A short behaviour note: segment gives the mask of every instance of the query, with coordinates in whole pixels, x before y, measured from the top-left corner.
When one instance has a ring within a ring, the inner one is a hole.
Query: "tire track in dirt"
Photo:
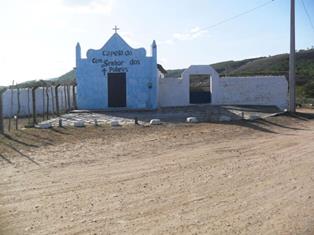
[[[275,234],[313,234],[314,195],[313,122],[302,123],[303,130],[288,129],[279,127],[275,129],[278,134],[271,134],[236,126],[225,127],[202,124],[202,129],[198,126],[156,130],[152,133],[138,134],[133,138],[132,132],[125,131],[128,136],[117,142],[109,141],[105,138],[94,138],[75,143],[64,144],[32,150],[32,157],[41,164],[38,168],[27,162],[22,169],[9,166],[3,169],[3,178],[0,182],[0,231],[4,234],[156,234]],[[210,136],[211,127],[215,134]]]

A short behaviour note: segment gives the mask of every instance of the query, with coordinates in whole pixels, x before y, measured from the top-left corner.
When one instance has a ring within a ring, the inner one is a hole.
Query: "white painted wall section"
[[[210,83],[211,87],[211,96],[212,94],[211,104],[216,105],[253,105],[276,106],[284,111],[288,106],[288,83],[285,76],[269,76],[235,77],[224,77],[220,78],[219,74],[210,66],[206,65],[193,65],[183,72],[181,78],[159,78],[160,89],[159,92],[159,107],[180,106],[185,106],[190,105],[190,75],[209,75],[211,79]]]
[[[166,78],[160,78],[159,81],[159,106],[162,107],[185,106],[189,105],[189,81],[188,79],[178,78],[164,77]]]
[[[17,89],[13,89],[11,94],[11,91],[10,89],[4,92],[2,97],[3,103],[3,116],[8,117],[16,115],[18,108]],[[28,92],[28,89],[20,89],[20,105],[21,109],[20,112],[20,116],[27,116],[32,114],[32,95],[31,88]],[[46,111],[47,107],[46,92],[44,93],[45,103],[45,111],[43,105],[43,89],[39,87],[36,91],[36,110],[37,114],[41,114]],[[65,95],[65,90],[63,86],[59,86],[58,90],[59,106],[60,112],[64,112],[66,108]],[[50,87],[48,92],[49,98],[49,111],[52,112],[53,105],[52,102],[52,95]],[[70,101],[72,107],[73,105],[73,99],[72,88],[69,88],[70,96]],[[11,95],[13,93],[13,103],[12,114],[11,111]],[[52,91],[55,98],[54,86]],[[54,103],[54,105],[56,111],[56,106]]]
[[[256,77],[224,77],[220,78],[220,94],[219,103],[223,105],[267,105],[276,106],[283,110],[288,107],[288,84],[287,79],[283,76],[258,76]]]

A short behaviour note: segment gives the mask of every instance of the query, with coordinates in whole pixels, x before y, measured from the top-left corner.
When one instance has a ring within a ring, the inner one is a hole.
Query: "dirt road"
[[[83,129],[25,130],[1,139],[0,169],[0,234],[249,234],[314,234],[314,120],[311,114],[294,117],[277,117],[255,122],[241,122],[226,124],[216,124],[212,123],[192,125],[179,124],[156,127],[126,127],[113,129],[108,127],[90,127]]]

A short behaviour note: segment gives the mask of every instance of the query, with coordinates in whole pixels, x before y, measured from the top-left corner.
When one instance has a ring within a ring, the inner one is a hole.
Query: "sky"
[[[48,79],[58,77],[71,70],[75,65],[75,43],[80,42],[82,49],[82,56],[86,57],[87,49],[100,49],[114,32],[112,28],[116,25],[120,28],[119,33],[133,48],[145,47],[149,55],[151,42],[156,39],[158,49],[158,60],[166,69],[185,68],[193,64],[209,64],[229,60],[236,60],[262,56],[266,56],[289,52],[289,34],[290,0],[275,0],[269,4],[257,10],[214,27],[209,27],[234,16],[270,1],[267,0],[149,0],[4,0],[0,0],[0,85],[10,85],[13,80],[17,83],[30,80]],[[314,30],[311,26],[303,8],[301,0],[296,0],[296,49],[304,49],[314,47]],[[314,0],[303,0],[313,22],[314,24]]]

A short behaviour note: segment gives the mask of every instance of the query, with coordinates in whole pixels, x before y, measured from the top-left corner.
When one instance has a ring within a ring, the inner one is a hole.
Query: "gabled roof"
[[[165,75],[166,73],[167,75],[167,72],[163,67],[161,64],[157,64],[157,67],[159,71]]]
[[[112,44],[117,44],[117,43],[121,45],[119,46],[123,45],[132,49],[135,49],[131,47],[118,33],[114,33],[110,38],[105,44],[102,48],[103,50],[106,47],[111,45]]]
[[[92,57],[96,55],[94,54],[101,54],[103,50],[104,50],[107,48],[116,48],[119,50],[131,50],[135,53],[138,53],[139,55],[147,57],[145,48],[134,48],[129,45],[118,33],[114,33],[104,45],[99,49],[89,49],[87,52],[87,58],[91,58]]]

